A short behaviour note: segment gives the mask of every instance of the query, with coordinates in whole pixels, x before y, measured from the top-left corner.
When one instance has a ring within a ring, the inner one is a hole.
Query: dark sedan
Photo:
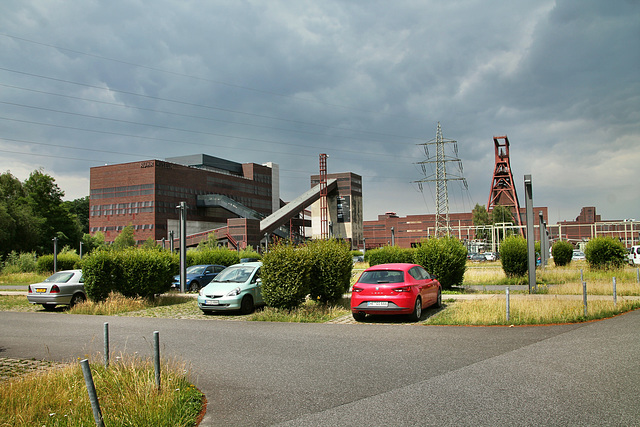
[[[187,268],[186,271],[186,283],[185,290],[191,292],[197,292],[202,288],[211,282],[211,280],[217,276],[220,272],[227,267],[220,265],[195,265]],[[173,281],[172,288],[180,289],[180,275],[175,275]]]

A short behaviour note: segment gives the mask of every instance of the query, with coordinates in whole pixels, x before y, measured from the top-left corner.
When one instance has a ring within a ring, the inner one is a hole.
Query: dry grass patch
[[[203,404],[202,395],[186,378],[185,365],[176,362],[164,363],[161,369],[161,391],[156,390],[154,362],[133,358],[124,358],[106,368],[101,364],[93,363],[91,369],[105,425],[158,426],[193,426]],[[67,426],[87,426],[95,424],[91,407],[80,364],[69,365],[3,381],[0,390],[0,426],[42,426],[46,425]]]
[[[506,300],[504,296],[457,302],[447,304],[446,308],[427,320],[424,324],[435,325],[531,325],[565,323],[574,323],[606,318],[640,308],[640,300],[623,300],[619,299],[616,306],[610,301],[598,300],[588,301],[588,315],[584,317],[584,309],[580,298],[568,298],[529,296],[511,296],[510,301],[510,321],[506,320]]]
[[[170,306],[185,303],[193,300],[193,298],[176,295],[162,295],[152,299],[142,298],[133,298],[125,297],[120,294],[111,292],[105,301],[98,302],[86,301],[76,305],[68,311],[71,314],[108,315],[114,315],[122,313],[135,312],[157,307]]]

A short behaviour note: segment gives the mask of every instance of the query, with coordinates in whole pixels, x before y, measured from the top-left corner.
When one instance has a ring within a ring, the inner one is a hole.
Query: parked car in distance
[[[586,256],[585,256],[584,252],[577,250],[573,250],[572,259],[573,260],[586,260]]]
[[[484,255],[487,261],[496,261],[498,258],[496,252],[484,252],[483,256]]]
[[[469,259],[470,260],[473,262],[482,262],[487,261],[487,259],[484,254],[480,253],[473,253]]]
[[[629,250],[628,258],[629,264],[633,265],[635,264],[636,265],[640,264],[640,246],[632,246]]]
[[[198,292],[201,288],[205,286],[222,271],[227,267],[220,265],[206,265],[197,265],[191,266],[186,269],[186,281],[185,290],[189,292]],[[176,275],[173,280],[172,287],[180,290],[180,275]]]
[[[198,306],[205,314],[213,312],[233,311],[236,310],[243,314],[248,314],[252,312],[256,306],[264,305],[261,289],[260,271],[262,266],[262,262],[249,262],[232,265],[226,268],[220,273],[206,286],[201,289],[197,300]]]
[[[32,304],[41,304],[45,310],[52,310],[58,305],[67,305],[71,307],[87,299],[81,270],[63,270],[55,273],[44,280],[43,282],[29,285],[27,297],[28,301]]]
[[[356,321],[363,321],[367,314],[408,314],[413,321],[419,321],[422,315],[422,310],[432,305],[441,307],[442,295],[441,286],[436,278],[419,265],[404,263],[393,263],[376,265],[365,270],[352,288],[351,301],[351,306],[352,315]]]

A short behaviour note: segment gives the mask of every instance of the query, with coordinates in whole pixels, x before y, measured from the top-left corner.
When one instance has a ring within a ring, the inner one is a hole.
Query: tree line
[[[4,259],[10,252],[34,252],[39,255],[53,253],[53,239],[57,238],[58,248],[79,249],[80,242],[89,235],[89,196],[71,201],[62,200],[65,194],[56,183],[54,178],[40,170],[34,170],[23,183],[8,171],[0,175],[0,259]]]

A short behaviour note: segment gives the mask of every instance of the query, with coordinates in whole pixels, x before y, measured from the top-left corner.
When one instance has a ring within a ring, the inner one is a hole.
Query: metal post
[[[83,243],[84,242],[80,241],[79,246],[79,257],[82,258],[83,256]]]
[[[617,296],[616,281],[616,277],[613,277],[613,297],[614,307],[617,306]]]
[[[510,288],[507,286],[505,290],[506,292],[506,319],[508,323],[510,319]]]
[[[587,306],[587,286],[586,282],[582,281],[583,287],[583,297],[584,315],[586,319],[588,313]]]
[[[96,426],[100,427],[104,427],[104,424],[100,408],[98,399],[89,364],[87,358],[80,361],[88,393],[91,404],[95,422]]]
[[[180,233],[180,292],[185,294],[186,290],[186,202],[182,201],[178,207],[179,211]]]
[[[109,345],[109,326],[108,322],[104,322],[104,364],[105,368],[108,368],[109,364],[109,352],[110,354]]]
[[[174,250],[174,232],[172,229],[169,233],[170,245],[170,250],[173,254]]]
[[[363,256],[366,255],[366,238],[363,238]]]
[[[536,268],[535,245],[535,240],[533,218],[532,184],[531,175],[525,175],[524,178],[525,193],[526,213],[526,233],[528,257],[528,275],[529,293],[533,293],[537,292],[536,279]],[[518,211],[515,215],[519,215]]]
[[[395,246],[395,232],[394,227],[391,227],[391,246]]]
[[[159,337],[159,331],[154,331],[154,348],[155,380],[158,391],[161,387],[160,376],[160,360]]]
[[[53,241],[53,245],[54,259],[53,257],[54,265],[54,273],[58,272],[57,271],[57,243],[58,239],[59,238],[55,237],[51,240]]]

